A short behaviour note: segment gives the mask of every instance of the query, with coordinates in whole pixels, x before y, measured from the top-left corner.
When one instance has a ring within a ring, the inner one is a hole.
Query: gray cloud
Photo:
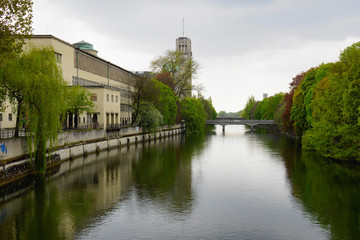
[[[102,1],[98,0],[77,1],[63,0],[36,0],[34,10],[34,24],[36,33],[43,33],[46,25],[51,33],[71,43],[83,39],[93,43],[101,55],[117,64],[137,70],[146,68],[152,57],[163,53],[168,49],[175,49],[175,38],[182,36],[182,19],[185,18],[185,35],[192,39],[194,56],[203,66],[198,81],[204,84],[207,90],[207,94],[211,95],[218,110],[225,109],[234,111],[241,109],[250,93],[261,97],[263,90],[271,93],[286,90],[292,77],[305,68],[334,58],[348,43],[349,39],[360,39],[360,16],[357,12],[360,8],[360,1],[341,0],[226,0],[173,1],[167,0],[125,0],[121,1],[111,0]],[[223,77],[222,86],[239,85],[239,90],[233,94],[231,103],[224,100],[224,95],[219,94],[217,82]],[[255,84],[265,86],[265,90]],[[332,52],[328,51],[335,47]]]

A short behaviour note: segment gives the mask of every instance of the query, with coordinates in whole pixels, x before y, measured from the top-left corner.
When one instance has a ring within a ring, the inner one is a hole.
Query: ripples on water
[[[212,135],[179,137],[103,152],[63,163],[52,177],[34,180],[31,189],[11,199],[0,203],[0,225],[1,239],[198,239],[359,239],[359,228],[360,178],[358,165],[338,164],[322,158],[312,153],[301,153],[298,142],[260,130],[252,133],[242,126],[227,126],[224,135],[219,127]]]

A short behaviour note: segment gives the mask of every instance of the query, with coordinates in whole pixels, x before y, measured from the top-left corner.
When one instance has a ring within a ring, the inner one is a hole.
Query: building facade
[[[186,37],[180,37],[176,39],[176,51],[180,52],[180,53],[184,54],[185,57],[189,62],[192,58],[192,54],[191,39]],[[185,92],[184,97],[191,97],[192,95],[191,90]],[[192,86],[192,79],[191,76],[188,80],[189,85]],[[180,67],[180,72],[181,70],[181,65]]]
[[[190,38],[184,37],[180,37],[176,39],[176,50],[183,53],[186,57],[187,59],[191,59],[192,55],[191,40]]]
[[[35,35],[25,44],[25,49],[31,47],[53,47],[56,59],[62,71],[64,79],[69,86],[81,85],[91,93],[91,99],[94,103],[95,107],[95,112],[91,113],[86,113],[79,116],[73,116],[69,115],[64,123],[65,127],[73,128],[75,124],[79,127],[97,127],[112,128],[121,124],[130,124],[132,119],[132,112],[129,106],[131,103],[130,94],[139,76],[97,56],[97,51],[93,49],[93,45],[83,41],[73,44],[67,42],[51,35]],[[1,113],[0,118],[2,117],[1,128],[15,128],[15,116],[9,114],[10,108],[6,108],[5,112]]]

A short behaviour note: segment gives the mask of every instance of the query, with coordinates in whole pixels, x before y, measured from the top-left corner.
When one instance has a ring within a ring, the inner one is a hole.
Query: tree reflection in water
[[[0,202],[0,239],[73,239],[80,232],[118,206],[132,196],[134,188],[136,197],[140,200],[152,201],[158,208],[181,217],[190,213],[192,209],[193,199],[191,180],[191,157],[200,153],[204,147],[205,136],[191,137],[176,136],[170,139],[130,146],[90,155],[86,157],[64,162],[50,177],[38,176],[33,179],[21,195],[8,201]]]
[[[360,165],[356,163],[340,162],[325,158],[314,152],[302,152],[300,148],[300,142],[296,140],[291,140],[287,137],[271,134],[264,130],[258,130],[255,136],[275,153],[280,154],[286,167],[288,180],[291,185],[292,196],[301,205],[304,212],[309,214],[312,221],[317,223],[325,229],[330,231],[332,239],[360,239]]]

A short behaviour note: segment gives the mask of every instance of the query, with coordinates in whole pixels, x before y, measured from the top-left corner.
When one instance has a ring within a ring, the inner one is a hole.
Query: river
[[[7,190],[7,195],[2,191],[0,202],[0,239],[275,239],[360,239],[360,169],[358,164],[341,164],[322,158],[314,153],[302,153],[298,141],[257,129],[253,134],[243,126],[227,126],[224,135],[220,128],[205,136],[176,136],[169,139],[112,150],[65,162],[53,171],[52,175],[29,180],[30,186],[17,192]]]

